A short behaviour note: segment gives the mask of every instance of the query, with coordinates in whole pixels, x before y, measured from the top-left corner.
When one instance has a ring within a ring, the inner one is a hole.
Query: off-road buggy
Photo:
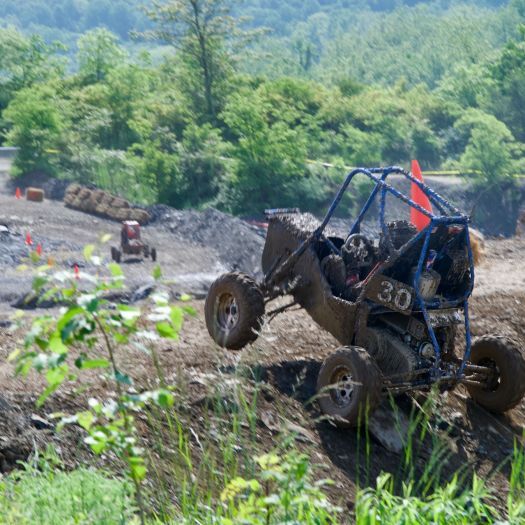
[[[518,404],[525,393],[525,362],[517,345],[498,336],[484,336],[472,342],[469,322],[468,301],[474,286],[474,265],[468,227],[469,219],[441,196],[400,167],[357,169],[349,173],[322,222],[295,209],[268,210],[269,226],[262,258],[263,279],[259,283],[247,274],[225,273],[212,284],[205,305],[206,322],[210,335],[221,346],[234,350],[240,349],[257,338],[263,322],[295,305],[303,307],[318,324],[336,337],[343,346],[325,360],[318,375],[318,398],[321,409],[340,426],[357,425],[366,408],[372,411],[384,393],[397,394],[413,390],[426,390],[434,386],[446,390],[463,383],[475,401],[492,412],[504,412]],[[345,238],[335,235],[327,226],[349,185],[357,174],[364,174],[375,186]],[[428,217],[429,225],[419,232],[407,221],[386,222],[385,218],[387,197],[399,200]],[[429,212],[386,181],[392,175],[416,185],[428,197],[436,212]],[[364,217],[374,204],[379,206],[379,235],[374,239],[360,233]],[[293,300],[264,313],[269,302],[286,294]],[[455,348],[455,339],[463,341],[461,351]]]
[[[115,262],[120,263],[123,254],[130,255],[141,255],[146,258],[151,257],[152,261],[156,261],[157,255],[156,249],[151,247],[143,242],[141,238],[141,228],[139,222],[129,220],[131,221],[123,221],[121,229],[121,239],[120,248],[115,247],[111,247],[111,257]]]

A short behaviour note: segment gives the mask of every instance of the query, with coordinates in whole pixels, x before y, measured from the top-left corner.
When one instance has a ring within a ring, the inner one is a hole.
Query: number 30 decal
[[[378,294],[379,301],[386,303],[393,303],[398,309],[403,311],[408,309],[412,303],[412,295],[408,289],[401,287],[396,290],[392,283],[388,281],[381,281],[381,290]]]

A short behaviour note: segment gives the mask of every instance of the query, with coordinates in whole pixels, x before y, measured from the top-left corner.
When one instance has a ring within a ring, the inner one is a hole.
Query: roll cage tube
[[[379,221],[381,230],[389,242],[390,236],[385,221],[386,195],[390,193],[430,219],[430,224],[404,246],[403,252],[408,249],[424,236],[424,241],[413,282],[413,286],[416,294],[416,303],[421,311],[429,332],[436,356],[436,362],[432,369],[435,376],[440,374],[441,350],[435,332],[431,324],[428,310],[463,306],[466,342],[463,358],[457,373],[458,378],[463,377],[466,364],[470,358],[471,348],[471,338],[468,308],[468,299],[472,292],[474,284],[474,266],[468,226],[469,218],[461,212],[448,201],[404,169],[395,166],[386,168],[374,168],[370,169],[358,168],[349,173],[333,201],[321,224],[314,233],[312,238],[316,239],[320,238],[338,206],[346,190],[354,177],[358,174],[363,174],[375,182],[375,186],[357,218],[351,228],[348,236],[358,232],[362,220],[377,196],[381,191]],[[428,255],[431,232],[440,224],[456,224],[465,226],[465,232],[470,274],[470,284],[463,297],[444,303],[431,303],[427,304],[421,295],[419,286],[424,267]],[[402,175],[421,189],[442,215],[437,215],[425,209],[408,197],[387,183],[386,179],[393,174]],[[340,254],[340,250],[330,241],[326,239],[334,252]],[[296,252],[302,253],[306,246],[300,245]]]

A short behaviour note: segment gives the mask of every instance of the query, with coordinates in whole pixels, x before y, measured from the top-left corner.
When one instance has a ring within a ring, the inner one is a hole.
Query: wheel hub
[[[221,296],[218,301],[217,316],[218,322],[221,328],[228,331],[233,329],[237,324],[239,320],[239,311],[235,297],[231,294],[228,293]]]
[[[350,404],[352,398],[354,387],[354,382],[350,370],[345,367],[341,367],[335,370],[330,383],[336,386],[330,392],[333,400],[339,407],[344,407]]]
[[[485,390],[494,392],[499,386],[501,379],[500,375],[500,371],[495,362],[491,359],[486,358],[481,360],[478,364],[485,367],[489,368],[490,372],[487,374]]]

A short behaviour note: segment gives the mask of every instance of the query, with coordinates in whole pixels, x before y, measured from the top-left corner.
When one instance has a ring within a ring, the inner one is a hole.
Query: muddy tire
[[[114,262],[119,263],[121,262],[121,254],[120,250],[114,247],[112,247],[111,250],[111,257]]]
[[[210,287],[205,304],[205,315],[208,332],[218,345],[233,350],[240,350],[249,343],[254,341],[258,336],[257,331],[261,328],[264,311],[264,297],[257,283],[250,277],[244,274],[233,272],[222,275]]]
[[[381,372],[374,359],[363,349],[359,347],[342,347],[325,360],[319,372],[317,383],[318,401],[320,408],[325,415],[332,417],[336,425],[343,428],[354,427],[366,421],[369,414],[376,408],[380,401],[382,386]],[[338,385],[338,387],[330,388],[331,385]]]
[[[473,400],[488,410],[495,413],[503,413],[517,406],[525,394],[525,360],[517,344],[505,338],[498,336],[488,335],[476,339],[472,345],[470,363],[477,365],[494,367],[495,373],[489,385],[483,388],[471,386],[466,386]]]

